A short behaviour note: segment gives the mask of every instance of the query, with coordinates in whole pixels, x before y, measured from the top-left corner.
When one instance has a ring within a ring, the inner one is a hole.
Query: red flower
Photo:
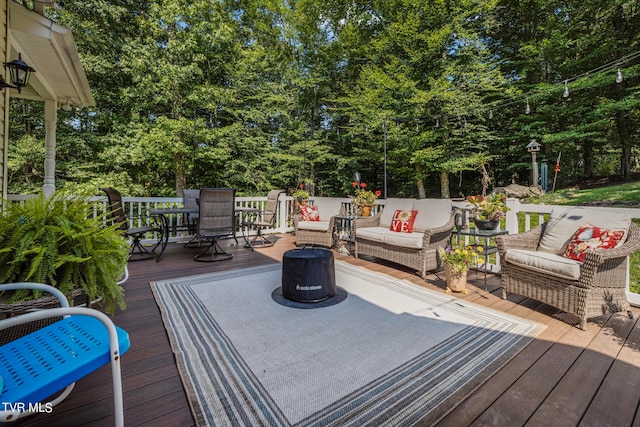
[[[360,184],[361,188],[366,188],[367,186],[367,184],[366,183],[362,183]]]
[[[357,182],[353,181],[352,183],[352,187],[356,188],[357,186]]]
[[[300,189],[304,189],[304,183],[300,183],[299,186]]]
[[[377,196],[375,197],[380,197],[382,193],[381,192],[380,190],[376,190],[374,194]]]

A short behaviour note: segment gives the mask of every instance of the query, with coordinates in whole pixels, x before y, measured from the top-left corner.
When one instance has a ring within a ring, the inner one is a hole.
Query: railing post
[[[287,220],[288,216],[287,201],[287,196],[285,193],[281,193],[278,199],[279,207],[278,205],[279,219],[279,225],[277,229],[279,233],[287,233]]]
[[[508,198],[506,202],[507,206],[511,209],[506,213],[506,222],[505,229],[511,234],[518,234],[519,230],[518,223],[518,215],[520,208],[520,203],[519,199],[515,198]]]

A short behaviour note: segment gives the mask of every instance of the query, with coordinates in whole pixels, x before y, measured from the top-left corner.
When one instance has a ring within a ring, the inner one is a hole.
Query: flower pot
[[[467,294],[466,284],[467,280],[467,270],[461,271],[455,271],[451,265],[447,263],[444,263],[444,267],[445,275],[447,286],[446,291],[447,293],[454,292],[459,292],[465,294]]]
[[[493,230],[497,229],[501,221],[497,220],[486,220],[474,219],[474,222],[477,229],[482,230]]]
[[[364,205],[366,206],[362,206],[362,216],[370,216],[371,214],[371,212],[372,206],[368,205]]]

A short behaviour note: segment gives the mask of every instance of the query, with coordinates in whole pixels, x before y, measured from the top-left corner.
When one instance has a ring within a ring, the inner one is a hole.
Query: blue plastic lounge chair
[[[76,381],[103,366],[111,362],[113,384],[115,425],[124,426],[123,398],[119,358],[130,348],[128,333],[113,324],[109,317],[101,312],[90,308],[70,307],[64,295],[57,289],[47,285],[35,283],[0,284],[0,292],[17,289],[38,289],[51,293],[59,299],[61,307],[36,311],[0,321],[0,331],[19,325],[44,319],[62,317],[57,321],[0,347],[0,377],[4,386],[0,393],[0,399],[4,404],[0,416],[0,422],[13,421],[20,417],[40,412],[51,412],[52,408],[69,395]],[[63,392],[49,403],[44,401],[60,391]]]

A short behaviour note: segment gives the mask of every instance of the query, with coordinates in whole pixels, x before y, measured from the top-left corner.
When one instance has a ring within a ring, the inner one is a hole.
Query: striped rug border
[[[525,347],[544,329],[543,325],[487,308],[418,286],[406,280],[400,280],[336,260],[336,270],[360,276],[394,291],[441,306],[476,320],[474,324],[351,394],[296,424],[300,426],[430,425],[445,415]],[[281,263],[264,266],[199,275],[150,283],[164,322],[194,417],[198,425],[265,426],[287,426],[291,425],[235,349],[213,317],[189,287],[196,284],[275,271],[281,268]]]

